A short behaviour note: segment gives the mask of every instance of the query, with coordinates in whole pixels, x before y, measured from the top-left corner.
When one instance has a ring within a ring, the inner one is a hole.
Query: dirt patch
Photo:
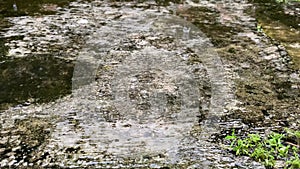
[[[46,55],[42,55],[38,56],[35,56],[23,58],[1,58],[0,79],[1,92],[0,97],[0,106],[2,110],[9,105],[13,105],[25,103],[25,104],[47,102],[54,100],[64,95],[71,93],[71,80],[73,73],[73,69],[74,65],[71,63],[63,60],[57,59],[52,56]]]
[[[40,152],[39,148],[42,145],[46,145],[50,134],[51,129],[51,125],[45,119],[37,118],[28,118],[21,120],[15,120],[14,127],[7,130],[1,130],[1,134],[0,139],[1,137],[0,150],[1,160],[8,158],[12,156],[15,158],[14,163],[21,161],[26,163],[37,164],[38,161],[47,157],[47,153]]]

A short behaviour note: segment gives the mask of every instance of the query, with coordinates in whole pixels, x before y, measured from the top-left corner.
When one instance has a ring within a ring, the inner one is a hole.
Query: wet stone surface
[[[253,7],[252,3],[231,1],[222,3],[211,1],[192,2],[187,0],[185,4],[158,6],[156,2],[105,2],[96,0],[91,2],[81,1],[70,3],[69,7],[59,9],[56,15],[42,16],[28,16],[7,18],[13,26],[1,30],[1,36],[7,49],[0,50],[5,57],[3,65],[9,59],[23,62],[34,55],[49,54],[55,58],[49,64],[58,63],[57,69],[64,72],[71,61],[73,65],[72,94],[48,103],[21,105],[11,107],[0,113],[0,167],[37,168],[172,168],[264,168],[261,164],[244,156],[238,157],[222,148],[222,140],[234,127],[239,135],[246,131],[265,133],[272,131],[279,131],[284,127],[299,129],[299,71],[293,68],[291,58],[282,45],[256,30],[256,20],[249,13]],[[43,56],[37,60],[44,61],[48,57]],[[60,79],[54,81],[61,84]]]
[[[300,48],[299,44],[300,34],[300,26],[299,22],[300,12],[300,4],[296,2],[292,2],[279,4],[275,2],[271,1],[267,1],[264,3],[254,1],[255,7],[256,7],[255,16],[257,18],[258,22],[262,27],[262,31],[270,37],[275,40],[280,42],[286,49],[292,60],[296,64],[292,65],[294,68],[299,70],[300,60],[299,55],[300,57]]]

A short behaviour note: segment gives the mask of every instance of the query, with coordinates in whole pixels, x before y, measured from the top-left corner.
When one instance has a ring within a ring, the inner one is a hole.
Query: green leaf
[[[229,140],[236,139],[236,136],[226,136],[225,139]]]
[[[290,146],[288,145],[289,146],[284,146],[279,149],[279,155],[282,157],[287,157]]]
[[[225,139],[229,140],[233,140],[237,138],[237,136],[235,134],[235,130],[233,128],[232,133],[232,134],[225,137]]]

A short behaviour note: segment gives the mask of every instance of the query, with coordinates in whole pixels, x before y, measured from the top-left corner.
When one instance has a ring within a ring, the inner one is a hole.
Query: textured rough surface
[[[256,31],[256,20],[248,12],[253,6],[245,1],[220,3],[212,1],[203,1],[197,2],[188,1],[184,4],[171,4],[167,6],[160,6],[155,2],[106,2],[94,0],[90,2],[81,1],[73,2],[66,8],[59,8],[56,15],[12,17],[7,19],[13,24],[0,33],[6,40],[3,44],[8,47],[7,52],[0,50],[8,58],[29,57],[40,54],[47,54],[74,64],[71,94],[50,103],[34,104],[29,100],[25,104],[13,106],[0,113],[0,167],[49,168],[81,168],[85,167],[96,168],[163,168],[265,168],[248,157],[237,157],[223,149],[220,140],[234,128],[239,133],[246,131],[257,131],[262,133],[288,126],[299,130],[299,71],[291,68],[290,57],[283,46],[279,45],[262,33]]]

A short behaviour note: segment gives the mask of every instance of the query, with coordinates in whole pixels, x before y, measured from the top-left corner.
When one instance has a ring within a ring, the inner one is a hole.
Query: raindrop
[[[184,23],[183,30],[183,39],[189,39],[190,27],[185,24],[187,23]],[[184,20],[187,21],[187,19],[185,16]]]
[[[17,2],[14,2],[13,7],[14,11],[17,11],[18,9],[16,3]]]

